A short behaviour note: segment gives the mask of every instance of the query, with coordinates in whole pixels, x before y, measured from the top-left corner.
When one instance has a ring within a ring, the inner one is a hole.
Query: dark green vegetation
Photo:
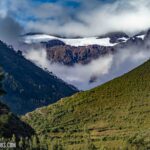
[[[49,148],[42,137],[40,137],[40,142],[39,139],[35,133],[35,132],[29,125],[24,122],[20,120],[20,118],[14,115],[9,109],[6,105],[0,102],[0,149],[11,150],[9,149],[16,150],[43,150],[47,149],[54,150],[61,150],[62,146],[60,143],[49,143]],[[4,74],[0,68],[0,96],[1,96],[6,93],[3,89],[2,82],[4,78]],[[13,148],[11,147],[10,149],[9,145],[11,143],[12,143]]]
[[[56,103],[47,107],[44,107],[30,113],[26,114],[23,118],[23,120],[31,125],[35,130],[37,134],[45,140],[45,143],[56,142],[60,142],[66,150],[91,150],[96,149],[100,150],[104,149],[117,150],[123,149],[124,150],[146,150],[150,149],[150,60],[144,64],[130,72],[105,84],[101,86],[85,92],[78,93],[70,97],[62,99]]]
[[[28,125],[22,121],[17,117],[11,113],[8,107],[0,102],[0,138],[2,137],[7,138],[11,138],[14,134],[17,137],[29,137],[34,134],[34,130]],[[1,70],[0,72],[0,96],[1,96],[5,93],[2,88],[2,84],[3,74]]]
[[[15,114],[24,114],[33,110],[39,107],[47,105],[55,102],[59,99],[70,95],[78,91],[72,86],[67,84],[53,75],[49,73],[44,71],[27,60],[19,53],[16,52],[5,44],[0,41],[0,64],[2,67],[5,73],[4,88],[7,92],[7,93],[8,94],[3,97],[3,102],[7,104]]]
[[[1,103],[0,104],[0,137],[3,137],[8,138],[12,137],[13,133],[16,137],[31,137],[29,136],[33,135],[34,131],[31,127],[22,121],[12,113],[10,112],[9,108],[5,105]]]

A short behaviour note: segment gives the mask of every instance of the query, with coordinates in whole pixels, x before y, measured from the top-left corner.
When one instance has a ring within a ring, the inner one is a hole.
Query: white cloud
[[[29,50],[25,55],[26,58],[32,61],[36,64],[42,68],[45,68],[51,72],[52,72],[57,76],[67,82],[76,86],[80,89],[84,89],[89,88],[89,81],[92,76],[96,76],[97,77],[102,76],[108,74],[110,68],[112,63],[113,57],[112,55],[109,55],[93,61],[87,65],[76,64],[74,67],[69,67],[61,64],[53,63],[52,63],[48,60],[47,59],[46,51],[43,49],[37,50],[31,49],[33,50]]]
[[[129,48],[127,49],[123,49],[114,55],[108,55],[101,57],[98,59],[94,60],[90,63],[86,65],[76,64],[75,66],[71,67],[56,63],[52,63],[48,60],[47,59],[46,50],[42,49],[36,50],[33,49],[26,52],[25,57],[33,62],[42,68],[46,68],[51,72],[52,72],[57,76],[67,82],[73,85],[74,85],[80,89],[84,90],[92,88],[110,80],[127,72],[139,65],[150,58],[150,51],[148,50],[138,49],[140,50],[133,48]],[[90,78],[92,77],[97,77],[97,81],[93,83],[89,83]]]
[[[28,23],[28,28],[34,30],[39,30],[47,33],[54,33],[63,34],[71,36],[81,35],[82,36],[91,36],[98,35],[113,31],[124,31],[130,33],[134,33],[139,31],[144,30],[150,27],[150,1],[144,0],[119,0],[111,4],[99,5],[91,10],[92,9],[83,9],[84,7],[81,8],[84,10],[80,10],[78,14],[78,12],[76,12],[76,19],[81,21],[71,20],[66,20],[66,22],[65,23],[60,25],[58,21],[50,20],[45,24],[45,22],[39,21],[36,22],[32,21]]]
[[[23,22],[26,32],[33,31],[43,32],[52,34],[56,34],[72,36],[93,36],[102,34],[114,31],[124,31],[132,34],[139,31],[144,30],[150,27],[150,1],[146,0],[117,0],[111,3],[102,3],[97,0],[79,0],[75,2],[81,3],[79,7],[74,9],[72,7],[68,7],[63,4],[67,1],[65,0],[54,3],[47,2],[40,5],[34,5],[33,1],[27,0],[20,0],[22,1],[14,0],[0,0],[0,15],[3,16],[9,15],[14,17],[18,21]],[[31,19],[33,16],[33,20]],[[30,18],[29,20],[26,18]],[[75,0],[68,0],[73,1]]]

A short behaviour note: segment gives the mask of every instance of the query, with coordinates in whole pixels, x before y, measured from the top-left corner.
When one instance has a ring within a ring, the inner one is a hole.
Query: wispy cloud
[[[47,55],[45,50],[43,49],[36,50],[32,49],[26,53],[25,56],[28,59],[32,61],[39,66],[46,69],[51,72],[52,72],[58,76],[58,77],[71,84],[76,86],[80,89],[86,89],[90,87],[89,80],[94,76],[99,77],[108,74],[110,68],[113,60],[113,56],[111,55],[109,55],[105,57],[101,57],[100,59],[94,60],[90,63],[87,65],[76,64],[74,67],[70,67],[60,64],[56,63],[52,63],[47,59]]]
[[[86,65],[82,65],[78,64],[72,67],[68,67],[64,65],[56,63],[51,63],[47,58],[46,50],[45,49],[41,49],[37,50],[33,49],[29,50],[25,55],[26,58],[32,61],[39,66],[43,68],[47,68],[48,71],[52,72],[58,76],[58,77],[71,84],[74,85],[80,89],[84,90],[92,88],[112,79],[125,73],[129,71],[142,63],[150,58],[150,51],[148,50],[133,48],[129,48],[127,49],[123,49],[114,55],[107,55],[103,57],[99,57],[99,58]],[[92,83],[88,83],[92,77],[96,77],[97,81]]]
[[[95,1],[96,6],[90,2],[82,1],[82,2],[79,8],[74,11],[70,11],[66,10],[66,13],[59,14],[59,10],[56,17],[53,19],[47,20],[47,24],[44,20],[29,21],[27,25],[28,29],[45,32],[57,34],[63,34],[72,36],[74,35],[89,36],[98,35],[113,31],[124,31],[130,33],[134,33],[139,31],[144,30],[150,27],[150,19],[149,21],[150,13],[150,2],[145,0],[137,0],[139,1],[131,0],[118,0],[113,3],[102,4]],[[59,18],[58,20],[56,19]]]
[[[47,1],[42,3],[38,1],[30,0],[20,0],[22,1],[14,0],[0,0],[0,15],[3,16],[7,15],[12,17],[18,22],[22,24],[26,30],[26,32],[33,31],[43,32],[53,34],[57,34],[73,36],[79,35],[82,36],[87,36],[98,35],[109,32],[114,31],[124,31],[130,33],[134,33],[139,31],[144,30],[150,27],[150,19],[149,21],[150,13],[150,2],[146,0],[107,0],[112,2],[107,2],[100,0],[67,0]]]

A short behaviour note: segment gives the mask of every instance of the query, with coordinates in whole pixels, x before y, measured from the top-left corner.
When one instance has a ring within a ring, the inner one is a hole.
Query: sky
[[[43,33],[62,36],[71,37],[79,36],[84,37],[98,36],[106,33],[118,31],[126,32],[129,35],[133,35],[139,32],[149,29],[150,25],[150,0],[0,0],[0,40],[17,47],[17,44],[20,39],[20,36],[26,33],[33,32]],[[51,71],[59,77],[65,81],[78,87],[78,88],[83,90],[91,88],[101,84],[130,70],[139,65],[145,61],[150,58],[150,52],[142,49],[138,50],[128,49],[124,52],[118,53],[113,56],[108,56],[94,60],[92,62],[85,66],[77,64],[76,66],[71,68],[57,64],[50,64],[46,58],[45,50],[39,50],[39,51],[32,49],[26,57],[38,65]],[[95,74],[99,76],[99,80],[93,85],[89,85],[89,80],[91,76]]]
[[[0,0],[0,24],[4,24],[7,23],[8,19],[12,21],[12,24],[16,24],[16,28],[19,28],[19,33],[21,28],[23,29],[20,31],[24,33],[29,32],[41,32],[50,34],[54,34],[66,36],[85,36],[83,37],[95,36],[103,34],[110,32],[119,31],[123,31],[129,33],[127,34],[132,34],[140,31],[148,29],[150,26],[150,19],[149,21],[150,13],[150,1],[146,0]],[[4,31],[11,28],[10,26],[6,27],[4,25],[0,27],[0,31]]]

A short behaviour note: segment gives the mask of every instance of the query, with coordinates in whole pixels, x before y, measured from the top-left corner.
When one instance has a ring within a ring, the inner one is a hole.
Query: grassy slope
[[[103,146],[111,148],[123,147],[126,145],[126,141],[133,143],[139,147],[140,146],[148,145],[150,141],[150,99],[150,60],[148,62],[128,73],[123,76],[113,80],[101,86],[96,88],[89,91],[78,93],[70,97],[62,99],[58,102],[52,105],[37,110],[31,113],[26,114],[22,119],[29,123],[36,131],[39,135],[43,134],[51,138],[60,139],[67,145],[68,149],[74,148],[76,150],[80,147],[82,150],[82,144],[84,143],[87,133],[90,134],[92,140],[99,150]]]

